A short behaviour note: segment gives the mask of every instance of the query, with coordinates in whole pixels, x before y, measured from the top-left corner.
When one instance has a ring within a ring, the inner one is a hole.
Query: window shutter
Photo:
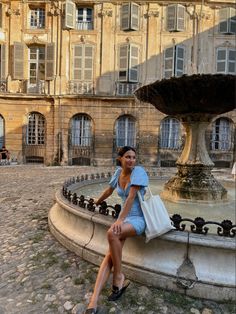
[[[185,50],[183,46],[176,46],[176,52],[175,69],[175,76],[177,76],[178,77],[183,75],[184,73],[184,58]]]
[[[230,17],[229,22],[229,33],[234,34],[236,34],[236,9],[232,8],[230,8],[230,12],[229,13]]]
[[[67,0],[65,4],[65,27],[68,28],[75,28],[75,22],[76,6],[74,2]]]
[[[236,72],[236,50],[234,49],[229,49],[228,65],[228,73],[230,74],[234,74],[235,76]]]
[[[129,81],[132,82],[137,82],[138,80],[138,47],[134,46],[135,45],[130,45],[130,54],[129,59],[130,57],[129,64]]]
[[[129,30],[130,26],[130,4],[128,3],[124,4],[122,4],[121,9],[121,29],[124,30]]]
[[[129,27],[133,30],[138,30],[139,28],[139,5],[135,4],[136,3],[131,3],[131,27]]]
[[[85,45],[84,48],[84,80],[91,81],[93,78],[93,47],[89,45]]]
[[[120,46],[119,53],[119,81],[127,81],[128,79],[128,63],[129,45],[127,44]]]
[[[83,53],[83,49],[82,45],[77,45],[75,46],[74,47],[74,64],[73,75],[73,79],[78,80],[82,80],[82,67]]]
[[[2,7],[2,3],[0,3],[0,28],[2,28],[2,22],[3,16],[2,11],[3,13]]]
[[[172,31],[176,30],[176,10],[177,6],[175,5],[169,5],[167,8],[167,29],[168,31]]]
[[[54,44],[52,43],[48,44],[46,44],[45,59],[45,80],[53,80],[54,78]]]
[[[17,79],[21,80],[24,79],[24,44],[19,42],[14,42],[13,49],[13,79]]]
[[[217,51],[217,73],[226,73],[226,49],[224,48],[218,48]]]
[[[173,76],[174,62],[174,47],[169,47],[171,48],[167,48],[164,53],[164,77],[167,78],[171,78],[169,77]]]
[[[6,45],[2,44],[1,47],[1,54],[0,59],[1,57],[0,61],[1,65],[0,66],[1,73],[0,74],[0,78],[1,80],[5,80],[6,78]]]
[[[179,31],[184,31],[185,27],[185,7],[181,5],[177,5],[177,26],[176,30]]]
[[[220,8],[219,14],[219,18],[220,22],[219,27],[219,32],[222,33],[228,33],[228,22],[229,8],[222,8],[221,10]]]

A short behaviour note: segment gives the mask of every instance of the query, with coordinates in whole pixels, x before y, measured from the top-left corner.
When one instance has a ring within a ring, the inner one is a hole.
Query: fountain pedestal
[[[205,132],[208,125],[214,116],[215,115],[199,114],[190,115],[176,116],[182,123],[186,132],[186,139],[184,148],[181,155],[176,163],[177,167],[177,174],[165,184],[163,193],[162,194],[163,198],[174,201],[188,200],[191,201],[195,200],[202,201],[222,201],[227,199],[227,191],[214,177],[211,172],[214,165],[210,158],[206,147],[205,138]]]

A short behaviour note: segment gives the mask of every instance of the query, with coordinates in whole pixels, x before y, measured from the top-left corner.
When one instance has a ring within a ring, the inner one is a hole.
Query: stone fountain
[[[219,74],[213,75],[200,75],[184,76],[177,78],[165,79],[142,87],[135,91],[135,95],[139,100],[153,104],[159,111],[176,118],[182,122],[186,132],[186,136],[185,145],[181,155],[176,163],[177,167],[177,173],[165,185],[162,197],[174,201],[201,201],[214,202],[225,201],[227,198],[227,191],[214,177],[211,172],[214,165],[210,158],[206,147],[205,138],[205,132],[207,127],[214,117],[218,115],[235,109],[235,97],[236,77],[232,75],[223,75]]]

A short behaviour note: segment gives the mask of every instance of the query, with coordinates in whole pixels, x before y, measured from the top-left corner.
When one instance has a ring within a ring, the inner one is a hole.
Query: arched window
[[[161,123],[161,128],[160,137],[161,135],[160,142],[160,146],[161,148],[172,149],[179,149],[181,144],[181,140],[180,123],[177,119],[173,118],[165,118]]]
[[[229,150],[231,146],[231,126],[229,120],[225,118],[219,118],[213,123],[212,128],[211,147],[212,150]]]
[[[4,144],[5,138],[4,140],[5,136],[4,125],[4,120],[2,116],[0,114],[0,150]]]
[[[27,134],[26,141],[28,145],[44,145],[45,143],[45,118],[42,114],[34,112],[28,115]]]
[[[123,116],[117,119],[115,129],[116,127],[116,146],[119,147],[126,146],[130,146],[135,147],[136,145],[136,133],[135,122],[134,118],[127,116]]]
[[[85,115],[80,114],[73,117],[71,123],[71,140],[72,146],[90,146],[91,144],[91,133],[92,135],[91,126],[91,119],[86,115]]]

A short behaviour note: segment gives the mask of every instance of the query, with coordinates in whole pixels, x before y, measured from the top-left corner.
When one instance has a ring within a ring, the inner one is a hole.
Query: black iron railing
[[[109,172],[106,174],[103,173],[99,174],[83,175],[76,177],[74,177],[64,182],[63,186],[62,191],[63,196],[71,203],[80,207],[88,210],[92,212],[96,212],[106,216],[110,216],[114,218],[118,217],[121,210],[121,204],[109,205],[104,200],[100,205],[96,205],[93,198],[88,199],[83,195],[78,196],[77,193],[71,191],[70,188],[73,184],[80,183],[79,186],[85,186],[87,181],[99,182],[103,179],[105,181],[111,177],[111,173]],[[181,231],[189,231],[196,234],[200,234],[207,235],[209,230],[208,226],[213,225],[217,227],[217,234],[221,236],[234,238],[236,234],[236,224],[234,224],[229,220],[225,219],[221,222],[209,221],[204,220],[202,217],[196,217],[195,219],[185,218],[178,214],[175,214],[170,217],[176,230]],[[190,230],[186,230],[186,223],[190,223]],[[156,172],[152,172],[153,176],[157,176]]]

